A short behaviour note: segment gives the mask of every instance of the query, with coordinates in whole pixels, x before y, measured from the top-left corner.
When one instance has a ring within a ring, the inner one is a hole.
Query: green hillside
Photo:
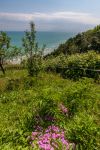
[[[31,31],[26,33],[23,40],[23,44],[28,57],[19,64],[1,63],[0,82],[0,150],[100,150],[100,55],[99,51],[100,45],[99,37],[100,30],[100,26],[97,26],[94,30],[90,30],[84,33],[78,35],[74,38],[70,39],[64,44],[63,43],[63,48],[67,45],[68,48],[66,48],[65,51],[60,44],[58,51],[57,49],[53,54],[57,57],[52,57],[47,58],[47,59],[43,57],[43,51],[39,49],[37,44],[35,41],[35,34],[34,25],[35,24],[31,23]],[[8,44],[5,34],[2,36],[5,40],[1,40],[1,50],[7,51],[3,48]],[[2,61],[5,55],[0,55]],[[5,73],[3,72],[2,67],[4,67]],[[95,51],[87,51],[93,49]],[[69,55],[64,55],[67,53]],[[6,61],[6,54],[5,59]]]
[[[100,123],[99,119],[100,95],[100,85],[94,83],[92,79],[85,78],[80,80],[76,82],[66,79],[62,78],[58,75],[50,73],[42,73],[37,77],[28,77],[26,70],[10,70],[6,72],[6,76],[2,76],[0,73],[0,150],[48,150],[44,147],[49,145],[54,150],[66,150],[66,148],[70,148],[67,150],[99,150]],[[56,132],[47,130],[51,128],[57,130]],[[38,142],[42,141],[42,145]],[[46,139],[49,143],[51,144],[46,143]],[[39,138],[41,134],[41,139]],[[42,148],[40,147],[45,146]],[[50,136],[50,138],[47,137]]]
[[[48,55],[49,56],[54,55],[52,56],[56,56],[62,53],[66,54],[67,56],[67,54],[82,53],[86,52],[90,50],[95,50],[95,51],[100,53],[100,25],[96,26],[94,29],[88,30],[88,31],[77,34],[75,37],[71,38],[64,43],[64,44],[59,45],[59,46],[55,51]]]

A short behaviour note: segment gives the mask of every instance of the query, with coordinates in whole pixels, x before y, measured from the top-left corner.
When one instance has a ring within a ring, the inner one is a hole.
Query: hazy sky
[[[29,22],[32,21],[34,21],[36,25],[36,29],[42,31],[82,31],[92,27],[98,24],[100,24],[100,0],[0,0],[0,30],[5,30],[12,31],[10,30],[17,31],[26,30],[29,26]]]

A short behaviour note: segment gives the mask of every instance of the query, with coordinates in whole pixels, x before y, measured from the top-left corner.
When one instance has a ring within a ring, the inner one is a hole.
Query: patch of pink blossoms
[[[33,132],[32,133],[30,137],[29,138],[30,143],[33,148],[34,148],[34,144],[36,144],[40,150],[54,150],[59,148],[59,143],[62,148],[62,150],[69,150],[70,145],[69,141],[65,139],[65,136],[64,131],[59,128],[59,127],[52,125],[53,126],[49,126],[43,133],[43,129],[42,131],[37,131],[37,130]]]

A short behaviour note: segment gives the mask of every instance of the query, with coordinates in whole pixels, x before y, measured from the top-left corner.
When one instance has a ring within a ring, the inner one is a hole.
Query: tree
[[[4,58],[7,50],[9,47],[10,43],[10,39],[5,32],[0,32],[0,67],[4,75],[5,73],[5,71],[3,67]]]
[[[28,63],[27,68],[28,66],[28,72],[30,76],[37,75],[39,73],[41,66],[41,60],[43,53],[43,51],[45,47],[41,49],[38,48],[38,44],[35,40],[35,36],[36,32],[35,29],[35,25],[32,21],[30,24],[30,31],[26,31],[25,34],[24,38],[23,39],[23,45],[25,53],[26,57],[27,55],[28,60],[27,65]]]
[[[15,58],[17,60],[19,58],[21,62],[22,58],[22,54],[23,56],[22,49],[20,47],[12,46],[11,45],[9,51],[6,52],[6,59],[8,60],[12,60],[12,62]]]

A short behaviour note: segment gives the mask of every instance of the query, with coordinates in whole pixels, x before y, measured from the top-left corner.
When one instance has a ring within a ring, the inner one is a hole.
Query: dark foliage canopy
[[[59,47],[50,54],[47,56],[57,56],[61,54],[62,53],[67,55],[71,54],[69,55],[77,53],[82,53],[86,52],[90,50],[93,50],[100,53],[100,25],[96,26],[94,29],[88,30],[88,31],[77,34],[75,37],[71,38],[64,43],[65,44],[60,44]]]

